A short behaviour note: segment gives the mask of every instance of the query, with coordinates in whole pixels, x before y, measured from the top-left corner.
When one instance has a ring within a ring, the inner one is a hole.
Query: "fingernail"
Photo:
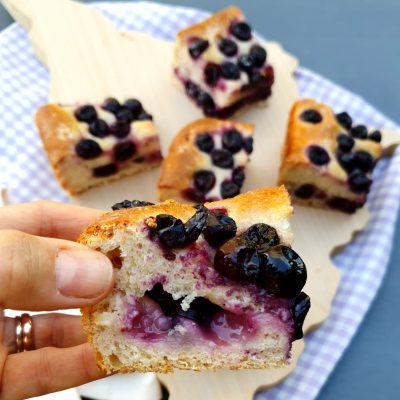
[[[56,279],[56,283],[59,293],[67,297],[84,298],[93,298],[97,297],[109,289],[113,275],[112,265],[109,259],[101,253],[87,250],[62,250],[57,254],[55,263]]]

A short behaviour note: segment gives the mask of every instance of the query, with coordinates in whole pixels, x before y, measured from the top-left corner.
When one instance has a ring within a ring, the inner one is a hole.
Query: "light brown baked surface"
[[[222,120],[211,118],[203,118],[192,122],[180,130],[171,143],[168,154],[163,161],[158,186],[158,195],[159,201],[164,201],[168,199],[172,199],[189,202],[181,196],[181,192],[190,186],[190,182],[195,171],[208,167],[209,162],[209,155],[199,150],[195,143],[195,139],[198,134],[202,133],[215,131],[222,128],[235,128],[241,132],[251,134],[254,129],[254,124],[244,123],[228,120]]]

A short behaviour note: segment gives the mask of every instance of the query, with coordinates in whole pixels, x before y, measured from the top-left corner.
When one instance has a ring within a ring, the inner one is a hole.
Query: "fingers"
[[[54,347],[63,348],[75,346],[79,344],[85,343],[87,339],[80,324],[81,317],[57,313],[45,314],[32,316],[33,324],[33,336],[34,342],[33,347],[37,349],[45,347]],[[3,344],[7,349],[9,354],[16,353],[15,328],[15,318],[4,318],[4,331]]]
[[[51,239],[38,237],[17,231],[3,230],[0,234],[0,304],[5,308],[41,311],[79,307],[97,302],[106,296],[113,286],[113,272],[112,265],[109,259],[101,253],[89,249],[83,245],[59,239]]]
[[[13,354],[8,356],[3,370],[1,392],[0,396],[2,400],[12,400],[23,399],[65,389],[76,386],[104,377],[106,375],[97,368],[95,361],[95,356],[88,343],[66,349],[59,349],[48,347],[23,353]]]
[[[44,201],[25,204],[9,206],[0,208],[0,229],[13,229],[22,231],[34,235],[76,240],[80,233],[101,214],[105,211],[88,208]]]

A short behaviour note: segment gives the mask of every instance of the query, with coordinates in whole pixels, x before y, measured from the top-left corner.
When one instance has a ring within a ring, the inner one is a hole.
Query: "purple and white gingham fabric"
[[[391,249],[400,196],[400,148],[391,159],[380,161],[374,173],[374,181],[368,204],[372,217],[367,227],[334,261],[343,274],[338,291],[334,299],[330,317],[323,326],[306,337],[306,347],[295,370],[283,383],[259,396],[264,399],[311,399],[315,398],[356,331],[377,292],[383,278]],[[1,96],[0,145],[0,186],[8,187],[12,199],[16,202],[24,202],[39,199],[49,199],[57,201],[68,201],[54,179],[33,123],[34,113],[38,106],[46,102],[49,81],[47,72],[34,55],[26,34],[21,27],[15,24],[0,33],[0,57],[2,64],[0,79]],[[162,39],[173,40],[177,31],[204,18],[209,13],[182,7],[173,7],[144,2],[138,3],[100,3],[95,6],[121,30],[144,31]],[[364,100],[309,70],[298,68],[297,77],[301,95],[325,102],[338,112],[347,109],[355,121],[379,128],[400,131],[400,127],[369,105]]]

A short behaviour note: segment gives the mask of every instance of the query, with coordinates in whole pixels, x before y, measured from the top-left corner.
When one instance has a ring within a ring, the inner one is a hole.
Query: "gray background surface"
[[[302,66],[308,67],[363,97],[400,125],[400,0],[305,0],[231,1],[215,0],[181,1],[167,0],[160,3],[194,6],[212,11],[216,11],[232,3],[242,8],[255,29],[267,38],[281,42],[285,48],[299,58]],[[318,400],[335,399],[372,399],[377,400],[400,399],[400,246],[400,220],[397,216],[397,227],[394,247],[386,277],[376,299],[354,339],[319,395]],[[9,25],[13,21],[0,4],[0,30]]]

